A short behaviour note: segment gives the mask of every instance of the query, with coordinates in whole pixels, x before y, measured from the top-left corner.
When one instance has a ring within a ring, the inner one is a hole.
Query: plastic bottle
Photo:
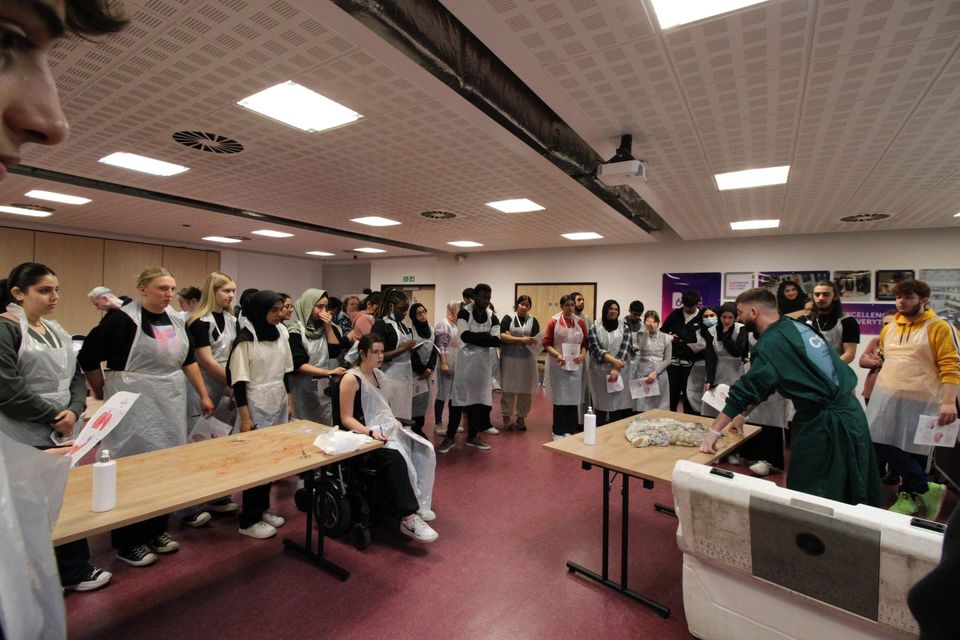
[[[93,466],[93,488],[92,511],[97,512],[109,511],[116,506],[116,461],[111,459],[109,450],[104,449],[99,452],[97,461]]]
[[[588,407],[583,419],[584,437],[584,444],[591,445],[596,445],[596,416],[591,406]]]

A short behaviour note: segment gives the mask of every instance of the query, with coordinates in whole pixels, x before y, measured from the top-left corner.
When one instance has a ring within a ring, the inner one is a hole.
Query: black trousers
[[[85,539],[59,545],[54,549],[62,585],[72,585],[77,584],[87,577],[91,567],[89,562],[90,556],[89,545]]]
[[[672,364],[667,367],[667,372],[670,388],[670,402],[669,411],[676,411],[678,404],[682,399],[685,414],[696,414],[686,395],[687,382],[692,368]]]
[[[453,406],[451,402],[449,409],[449,417],[447,429],[447,438],[454,439],[460,424],[462,415],[465,413],[468,421],[467,427],[468,437],[473,438],[480,432],[490,428],[491,424],[490,419],[491,405],[479,404],[475,404],[462,407]]]
[[[579,405],[553,405],[553,434],[558,435],[571,434],[579,432],[582,428],[578,421]]]
[[[145,544],[158,535],[166,531],[168,524],[168,515],[163,515],[116,529],[111,532],[111,543],[114,548],[121,549]]]
[[[270,491],[272,483],[266,484],[244,490],[242,496],[242,508],[238,519],[240,528],[247,528],[258,522],[262,519],[263,512],[269,510],[270,498]]]
[[[597,426],[605,425],[629,417],[634,413],[632,409],[622,409],[624,410],[610,411],[600,411],[596,413],[597,421]]]
[[[735,453],[748,460],[764,460],[779,469],[785,469],[784,444],[784,429],[779,427],[763,426],[761,432],[735,450]]]
[[[403,517],[415,513],[419,510],[419,503],[410,481],[405,459],[397,450],[381,448],[365,455],[364,459],[366,463],[386,473],[391,493],[389,502],[395,514]]]

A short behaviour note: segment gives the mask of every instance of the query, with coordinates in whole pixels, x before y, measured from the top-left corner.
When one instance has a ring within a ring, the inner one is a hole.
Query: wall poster
[[[833,273],[833,279],[836,284],[841,296],[842,300],[859,301],[861,300],[866,301],[872,300],[872,270],[835,270]]]
[[[927,283],[931,289],[929,307],[960,330],[960,269],[920,269],[920,279]]]
[[[753,272],[728,272],[724,274],[724,286],[723,295],[724,299],[729,299],[734,300],[742,293],[747,290],[754,287],[755,278]]]
[[[673,310],[681,307],[681,296],[684,291],[692,289],[698,291],[701,296],[701,308],[707,306],[719,306],[721,301],[721,272],[706,272],[704,273],[664,273],[662,279],[662,312],[661,323],[665,320],[667,315]]]
[[[900,269],[898,270],[877,270],[875,277],[875,290],[876,300],[881,301],[893,301],[895,298],[891,292],[895,284],[901,281],[915,278],[915,271],[908,269]]]
[[[830,272],[825,270],[817,270],[813,271],[766,271],[758,272],[758,286],[768,288],[776,292],[779,286],[782,281],[789,280],[798,283],[807,296],[812,298],[813,289],[817,282],[821,281],[830,280]]]

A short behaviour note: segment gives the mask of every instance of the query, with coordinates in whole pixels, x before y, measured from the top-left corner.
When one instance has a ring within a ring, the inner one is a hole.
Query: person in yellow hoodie
[[[923,507],[927,519],[936,519],[946,493],[944,485],[927,481],[926,470],[927,456],[931,454],[931,446],[913,444],[920,415],[937,415],[939,425],[948,425],[957,419],[957,393],[960,382],[960,341],[955,330],[948,322],[926,307],[930,296],[930,287],[921,280],[907,280],[897,284],[893,290],[896,300],[897,313],[893,321],[882,329],[879,339],[883,367],[878,374],[867,409],[867,417],[878,460],[886,463],[902,478],[898,498],[890,510],[913,516]]]

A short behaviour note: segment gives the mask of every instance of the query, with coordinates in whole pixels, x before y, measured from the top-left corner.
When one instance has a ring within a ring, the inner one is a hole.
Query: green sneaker
[[[918,505],[912,496],[906,492],[899,492],[897,501],[889,508],[890,511],[910,516],[914,515],[918,510]]]
[[[945,485],[932,482],[928,482],[928,491],[917,496],[917,503],[925,508],[926,513],[925,518],[929,520],[935,520],[938,516],[943,503],[946,492]]]

